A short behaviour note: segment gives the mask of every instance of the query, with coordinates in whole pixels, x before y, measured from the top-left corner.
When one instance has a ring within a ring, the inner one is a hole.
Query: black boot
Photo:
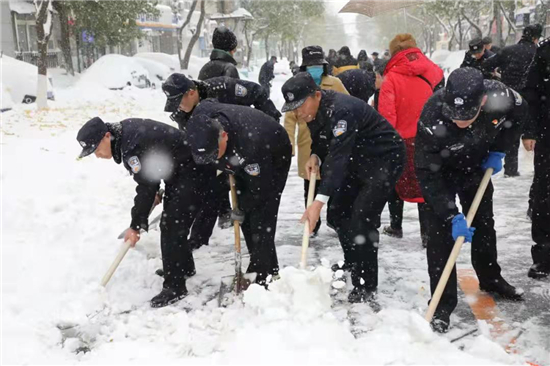
[[[483,291],[496,294],[503,298],[513,300],[522,300],[523,290],[518,290],[513,286],[509,284],[502,277],[495,280],[484,282],[480,282],[479,288]]]
[[[376,290],[369,290],[363,287],[354,287],[350,293],[347,300],[351,303],[367,303],[371,307],[374,312],[379,312],[381,309],[381,307],[376,300]]]
[[[448,329],[449,329],[450,321],[448,317],[435,317],[431,319],[430,325],[433,331],[437,333],[447,333]]]
[[[163,288],[161,292],[157,295],[151,299],[150,303],[151,307],[156,308],[164,307],[174,303],[184,298],[188,293],[185,285],[182,287],[177,289],[167,288]]]
[[[187,279],[194,276],[196,274],[196,270],[194,269],[184,274],[184,278]],[[155,274],[161,277],[164,277],[164,270],[162,269],[157,269],[155,272]]]
[[[528,272],[528,277],[535,279],[541,279],[549,276],[550,274],[550,264],[534,263],[530,268]]]
[[[397,229],[393,228],[390,226],[385,226],[382,233],[385,235],[396,238],[402,238],[403,236],[403,230],[401,229]]]
[[[351,265],[350,265],[346,262],[345,261],[341,267],[339,263],[334,264],[331,266],[331,270],[334,272],[339,271],[337,270],[350,271],[351,269]]]

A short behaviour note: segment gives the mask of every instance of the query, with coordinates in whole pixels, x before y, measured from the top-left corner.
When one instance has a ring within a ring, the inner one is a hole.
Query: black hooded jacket
[[[550,149],[550,39],[547,38],[540,43],[532,62],[528,70],[525,87],[522,94],[529,103],[530,115],[533,122],[533,127],[524,133],[524,138],[529,138],[536,139],[538,144]]]
[[[508,46],[502,49],[494,56],[483,60],[482,65],[482,72],[487,73],[493,72],[496,68],[500,68],[501,77],[501,81],[506,85],[517,91],[521,92],[525,84],[527,70],[532,61],[538,46],[529,39],[523,38],[517,44]]]
[[[237,63],[230,53],[222,50],[214,49],[210,56],[210,61],[203,66],[199,73],[198,80],[205,80],[220,76],[227,76],[232,78],[239,79],[239,75],[238,71],[236,67]]]

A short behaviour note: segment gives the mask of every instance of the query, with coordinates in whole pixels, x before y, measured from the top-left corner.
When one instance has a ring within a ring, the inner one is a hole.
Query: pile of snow
[[[32,64],[24,62],[8,56],[4,55],[1,57],[2,79],[2,109],[10,108],[15,103],[30,103],[35,102],[38,82],[38,68]],[[52,85],[49,79],[47,83],[48,99],[53,99],[54,95]]]
[[[134,54],[134,58],[138,58],[150,60],[158,62],[164,65],[169,68],[170,72],[177,72],[180,70],[180,66],[179,61],[177,55],[172,55],[164,53],[156,52],[144,52],[140,53]]]
[[[149,73],[138,61],[133,58],[115,54],[110,54],[103,56],[96,61],[82,74],[78,83],[79,85],[88,84],[99,84],[104,87],[110,89],[121,89],[127,86],[131,85],[139,87],[147,87],[150,83]]]

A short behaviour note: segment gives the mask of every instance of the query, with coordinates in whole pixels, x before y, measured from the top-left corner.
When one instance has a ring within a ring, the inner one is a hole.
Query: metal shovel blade
[[[221,282],[218,303],[220,307],[224,307],[228,305],[233,301],[235,296],[240,296],[242,292],[246,291],[251,284],[255,282],[258,273],[244,273],[240,272],[235,275],[231,275],[222,277]]]

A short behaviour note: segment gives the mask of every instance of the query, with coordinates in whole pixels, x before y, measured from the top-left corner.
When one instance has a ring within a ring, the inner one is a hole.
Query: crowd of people
[[[293,156],[297,154],[298,174],[304,181],[304,199],[308,196],[310,174],[317,173],[315,200],[304,212],[301,222],[308,222],[312,236],[318,233],[322,208],[327,207],[327,226],[336,231],[344,254],[343,266],[335,265],[334,270],[350,271],[353,287],[348,301],[376,304],[379,232],[382,210],[388,203],[392,222],[382,233],[398,238],[402,237],[403,201],[417,203],[422,243],[426,247],[431,289],[433,294],[456,239],[462,236],[472,245],[471,258],[481,289],[507,299],[521,300],[523,294],[503,278],[497,259],[495,223],[493,216],[493,186],[489,184],[470,228],[465,217],[487,168],[499,174],[506,156],[509,177],[517,176],[517,143],[521,138],[527,151],[535,150],[535,174],[530,196],[533,245],[532,249],[533,265],[527,273],[532,278],[546,277],[550,272],[550,165],[549,84],[550,40],[537,45],[540,27],[529,26],[519,44],[503,48],[491,56],[489,40],[473,40],[462,67],[452,72],[446,81],[442,70],[419,49],[412,34],[397,34],[381,59],[375,52],[370,60],[364,50],[355,59],[347,46],[326,55],[320,45],[303,47],[301,66],[291,65],[294,75],[282,86],[284,120],[270,98],[273,69],[278,58],[272,57],[260,70],[259,83],[240,80],[233,55],[237,46],[236,36],[224,26],[214,30],[212,58],[201,70],[197,81],[176,72],[162,86],[167,98],[165,109],[180,128],[149,120],[132,118],[109,124],[96,117],[84,124],[76,137],[82,147],[81,157],[92,154],[121,163],[133,176],[137,184],[131,224],[124,237],[135,246],[142,230],[147,230],[150,208],[162,199],[161,243],[164,283],[162,291],[150,301],[153,307],[163,307],[187,296],[186,279],[196,273],[192,251],[207,244],[216,221],[223,228],[239,220],[251,259],[247,272],[257,273],[257,283],[268,287],[270,280],[276,279],[279,269],[275,241],[278,210]],[[447,284],[431,324],[435,331],[446,332],[457,301],[457,280],[455,268]],[[234,176],[239,198],[239,210],[230,209],[228,175]],[[161,180],[166,184],[164,198],[158,195]],[[457,195],[463,211],[455,203]]]

